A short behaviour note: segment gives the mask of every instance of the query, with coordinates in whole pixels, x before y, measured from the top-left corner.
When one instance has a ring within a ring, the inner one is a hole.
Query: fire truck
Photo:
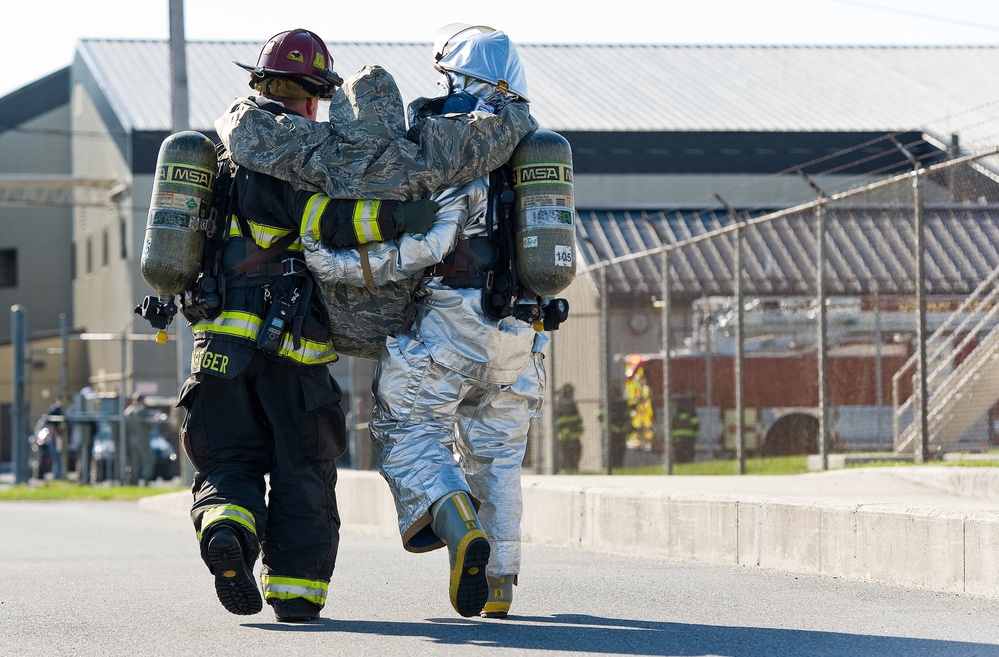
[[[819,443],[819,373],[817,311],[813,300],[753,299],[744,311],[743,392],[745,450],[763,456],[818,453]],[[832,450],[867,451],[893,451],[892,377],[914,353],[916,317],[909,305],[884,299],[853,298],[836,301],[827,306],[826,401]],[[673,417],[688,399],[696,406],[699,429],[693,439],[678,437],[675,424],[672,443],[675,462],[691,461],[696,455],[710,459],[733,455],[737,445],[735,312],[728,298],[702,300],[692,334],[671,352],[670,399]],[[619,358],[624,368],[625,391],[631,422],[627,443],[628,449],[654,453],[663,451],[665,429],[658,417],[663,401],[662,352],[621,354]],[[963,446],[974,447],[993,442],[991,417],[983,418]],[[950,302],[936,302],[926,319],[930,332],[950,314]],[[903,400],[912,395],[913,379],[902,377],[898,393]]]

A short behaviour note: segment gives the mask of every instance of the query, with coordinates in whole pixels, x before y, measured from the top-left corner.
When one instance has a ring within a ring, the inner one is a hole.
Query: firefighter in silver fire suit
[[[483,291],[488,265],[497,248],[487,228],[490,177],[486,175],[464,186],[445,190],[431,196],[439,205],[436,221],[426,236],[404,236],[372,246],[366,253],[371,272],[364,273],[358,250],[331,248],[306,240],[306,261],[320,280],[345,280],[362,287],[370,275],[376,286],[405,279],[430,266],[419,294],[414,322],[407,330],[386,340],[373,381],[375,401],[370,429],[380,469],[395,498],[404,548],[417,553],[447,546],[451,563],[450,600],[462,616],[506,617],[521,565],[522,467],[530,421],[539,416],[545,378],[542,356],[549,339],[527,322],[510,316],[494,320],[483,311]],[[504,33],[482,26],[453,25],[445,27],[436,47],[437,67],[443,74],[441,96],[416,100],[409,108],[411,126],[427,116],[463,112],[495,112],[512,104],[528,102],[526,81],[517,51]]]
[[[320,193],[297,191],[289,183],[239,167],[232,176],[229,219],[222,253],[226,291],[220,315],[192,319],[194,342],[192,375],[181,390],[179,402],[188,412],[181,431],[182,446],[196,468],[191,516],[200,542],[202,558],[214,576],[217,596],[226,609],[235,614],[259,613],[263,603],[252,574],[257,555],[262,554],[261,582],[264,597],[280,622],[300,622],[315,619],[325,603],[338,549],[340,520],[335,495],[336,459],[344,450],[346,433],[340,389],[327,367],[337,359],[325,307],[303,258],[300,234],[304,226],[325,240],[351,246],[398,235],[401,230],[428,229],[434,212],[406,216],[403,203],[335,201]],[[300,28],[275,35],[262,49],[256,66],[240,65],[251,71],[250,86],[258,91],[254,104],[269,113],[315,119],[319,99],[334,93],[341,80],[332,72],[330,54],[319,36]]]

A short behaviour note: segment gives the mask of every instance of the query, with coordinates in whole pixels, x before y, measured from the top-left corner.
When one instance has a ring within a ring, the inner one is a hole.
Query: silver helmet
[[[452,23],[438,30],[435,46],[436,69],[446,74],[460,74],[486,82],[502,90],[514,94],[524,101],[529,102],[526,79],[523,66],[517,50],[505,33],[486,26]]]

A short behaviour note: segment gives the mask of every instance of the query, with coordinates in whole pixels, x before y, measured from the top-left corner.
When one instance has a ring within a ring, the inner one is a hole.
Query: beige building
[[[638,239],[634,227],[710,211],[724,215],[719,199],[739,209],[781,208],[813,198],[814,193],[794,171],[801,165],[829,192],[907,165],[904,157],[882,143],[889,133],[928,163],[956,151],[951,134],[965,147],[981,146],[996,134],[992,112],[999,90],[973,74],[999,63],[999,48],[879,47],[624,46],[524,44],[521,48],[531,89],[532,111],[541,125],[564,134],[573,148],[580,270],[593,263],[660,245],[683,234]],[[104,340],[82,342],[87,358],[66,379],[73,388],[83,381],[100,390],[175,395],[184,354],[148,341],[153,331],[132,310],[151,291],[139,275],[139,258],[159,143],[172,131],[168,42],[147,40],[83,40],[71,66],[0,99],[0,198],[0,303],[25,306],[31,333],[56,331],[63,315],[72,335],[101,334]],[[582,274],[567,292],[572,318],[553,337],[551,390],[564,381],[575,382],[584,415],[594,419],[606,393],[601,385],[615,353],[644,349],[656,333],[656,316],[635,317],[634,301],[662,295],[648,276],[621,270],[608,306],[622,343],[601,345],[602,310],[595,278]],[[255,61],[260,43],[212,41],[187,43],[190,127],[214,138],[213,123],[235,97],[249,94],[244,72],[231,61]],[[330,43],[339,73],[347,74],[369,63],[380,63],[395,76],[405,101],[434,93],[438,76],[432,68],[430,43]],[[353,419],[363,434],[371,364],[342,361],[333,371],[352,396]],[[679,291],[676,313],[689,313],[689,301],[700,293]],[[10,403],[3,384],[9,370],[0,371],[0,407]],[[587,422],[588,441],[599,440],[599,425]],[[363,465],[365,440],[357,440],[358,463]],[[9,326],[0,321],[0,340],[10,338]],[[9,445],[9,423],[4,423],[0,436]],[[43,410],[33,396],[31,416]]]

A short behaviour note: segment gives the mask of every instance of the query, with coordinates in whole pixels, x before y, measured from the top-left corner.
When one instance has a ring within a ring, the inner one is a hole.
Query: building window
[[[88,236],[85,244],[85,274],[91,274],[93,270],[93,240],[91,236]]]
[[[124,217],[119,217],[119,229],[120,251],[120,258],[123,260],[127,260],[128,256],[127,241],[127,224]]]
[[[17,283],[17,254],[16,249],[5,249],[0,251],[0,287],[16,287]]]
[[[101,241],[101,266],[106,269],[109,265],[109,231],[106,227],[102,230]]]

